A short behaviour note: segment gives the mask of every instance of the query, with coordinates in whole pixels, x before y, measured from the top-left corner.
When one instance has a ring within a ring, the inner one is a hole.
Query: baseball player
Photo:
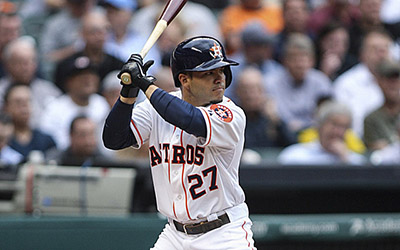
[[[181,89],[177,92],[167,93],[153,84],[155,80],[152,76],[146,76],[146,72],[153,62],[149,61],[143,64],[141,56],[134,53],[123,67],[119,75],[128,71],[132,80],[131,84],[123,84],[119,98],[113,107],[106,120],[103,133],[103,139],[105,146],[111,149],[120,149],[131,146],[139,149],[148,140],[150,161],[158,211],[168,218],[168,222],[152,249],[159,250],[180,250],[255,249],[248,209],[243,191],[239,184],[238,169],[244,143],[245,117],[244,112],[229,99],[224,96],[225,88],[229,86],[232,80],[231,67],[239,64],[226,58],[225,52],[220,42],[211,37],[200,36],[187,39],[178,45],[171,56],[171,67],[175,85]],[[132,108],[140,88],[148,98]]]

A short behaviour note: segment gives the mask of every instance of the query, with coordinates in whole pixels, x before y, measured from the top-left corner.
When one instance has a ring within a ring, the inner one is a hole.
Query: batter
[[[169,219],[152,250],[180,250],[255,249],[249,214],[244,193],[239,184],[238,169],[243,148],[246,119],[243,111],[224,95],[225,88],[229,86],[232,80],[231,67],[239,64],[227,58],[222,44],[212,37],[200,36],[187,39],[178,45],[171,56],[171,67],[175,85],[181,89],[177,92],[168,93],[154,85],[155,78],[146,76],[146,72],[153,62],[149,61],[144,64],[140,55],[134,53],[123,67],[119,75],[126,72],[131,75],[132,83],[123,85],[120,97],[107,117],[103,132],[103,140],[106,147],[116,150],[131,146],[139,149],[148,140],[151,169],[158,210]],[[148,99],[133,107],[140,88]]]

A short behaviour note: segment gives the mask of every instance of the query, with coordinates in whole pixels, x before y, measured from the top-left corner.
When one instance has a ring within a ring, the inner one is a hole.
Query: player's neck
[[[200,102],[196,102],[193,98],[186,97],[186,99],[183,95],[182,99],[187,102],[193,105],[194,106],[203,106],[198,103]]]
[[[195,96],[190,92],[191,91],[185,88],[181,88],[182,98],[185,101],[193,105],[194,106],[202,106],[200,105],[198,100],[196,100]]]
[[[191,104],[196,107],[205,106],[206,106],[211,103],[208,101],[201,100],[194,96],[195,95],[187,94],[185,96],[183,92],[182,94],[182,99],[187,102]]]

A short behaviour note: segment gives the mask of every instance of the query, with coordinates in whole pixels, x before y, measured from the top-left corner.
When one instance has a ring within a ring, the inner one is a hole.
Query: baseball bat
[[[158,21],[157,22],[152,32],[145,43],[141,51],[139,52],[143,59],[167,27],[180,11],[183,7],[186,4],[187,0],[169,0],[163,10]],[[129,73],[123,73],[121,76],[122,83],[127,84],[131,84],[131,77]]]

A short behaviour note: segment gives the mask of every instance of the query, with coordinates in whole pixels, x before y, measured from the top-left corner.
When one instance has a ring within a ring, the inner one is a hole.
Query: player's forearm
[[[195,107],[187,102],[174,96],[159,88],[153,85],[146,90],[146,95],[150,100],[151,103],[158,113],[168,122],[180,128],[188,133],[192,134],[199,137],[206,137],[207,133],[206,124],[203,116],[200,110]]]
[[[122,100],[118,100],[113,107],[108,116],[105,123],[103,130],[103,142],[106,148],[116,150],[121,149],[137,144],[137,142],[133,134],[130,129],[130,124],[132,112],[133,105],[122,102]]]

